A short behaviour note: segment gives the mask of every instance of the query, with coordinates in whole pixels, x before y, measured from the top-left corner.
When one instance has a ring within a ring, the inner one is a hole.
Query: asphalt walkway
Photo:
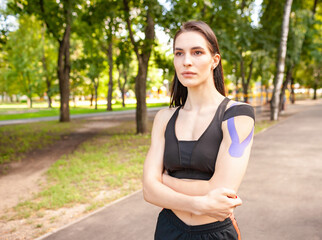
[[[70,115],[71,120],[72,119],[93,119],[97,120],[100,119],[109,120],[117,118],[134,118],[136,110],[134,109],[129,109],[131,110],[113,111],[109,111],[96,113],[80,114],[76,114]],[[59,116],[53,116],[49,117],[42,117],[25,119],[5,120],[1,120],[0,122],[0,126],[19,124],[32,123],[32,122],[53,121],[57,121],[59,120]],[[148,114],[151,115],[155,115],[157,111],[165,107],[154,107],[152,108],[147,108]]]
[[[247,172],[238,193],[243,200],[243,205],[235,210],[235,214],[244,240],[322,240],[322,152],[322,101],[317,104],[309,106],[302,106],[301,111],[285,119],[263,132],[255,135],[253,147]],[[38,239],[53,240],[93,240],[147,240],[152,239],[157,216],[160,209],[144,202],[141,190],[104,208],[51,234],[48,234]]]

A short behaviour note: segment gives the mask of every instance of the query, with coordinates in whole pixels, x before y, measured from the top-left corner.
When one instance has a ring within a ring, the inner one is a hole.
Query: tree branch
[[[48,30],[50,31],[48,32],[51,32],[56,40],[60,43],[62,40],[61,41],[56,33],[51,27],[47,20],[45,13],[44,4],[43,0],[39,0],[40,7],[42,15],[42,17],[46,25]]]
[[[137,43],[134,39],[134,35],[131,27],[131,22],[129,16],[130,11],[128,2],[127,0],[123,0],[124,7],[125,13],[124,11],[125,17],[125,19],[127,23],[128,28],[131,41],[134,47],[135,52],[139,61],[140,57],[138,49]]]

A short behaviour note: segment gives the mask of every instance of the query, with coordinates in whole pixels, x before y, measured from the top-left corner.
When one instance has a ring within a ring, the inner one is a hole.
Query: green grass
[[[255,127],[254,134],[256,134],[263,131],[273,125],[277,123],[278,121],[263,120],[255,123]]]
[[[33,109],[28,108],[24,105],[18,104],[8,104],[4,105],[0,105],[0,121],[3,120],[27,119],[29,118],[46,117],[59,116],[59,108],[55,107],[51,109],[46,108],[43,104],[37,104]],[[99,105],[97,110],[92,107],[88,106],[84,106],[76,107],[70,106],[70,115],[106,112],[106,105]],[[136,108],[136,104],[128,104],[123,108],[121,104],[117,103],[112,106],[113,111],[118,111],[134,109]],[[169,103],[148,103],[147,106],[148,108],[154,107],[169,106]],[[15,113],[18,111],[20,113]]]
[[[41,122],[24,124],[14,125],[0,126],[0,164],[10,162],[15,160],[19,160],[24,154],[33,150],[42,148],[51,144],[55,141],[61,138],[61,136],[69,134],[77,127],[74,122],[63,123],[59,123],[56,121],[52,121],[48,122]]]
[[[143,169],[143,164],[150,142],[150,135],[136,135],[134,131],[135,127],[134,123],[126,123],[120,128],[109,129],[101,133],[93,139],[82,144],[74,153],[64,156],[53,164],[47,172],[47,182],[41,191],[30,200],[18,204],[15,208],[16,214],[12,219],[28,218],[35,215],[40,211],[44,209],[57,209],[63,207],[71,207],[78,203],[82,204],[88,203],[87,211],[95,209],[105,204],[140,188]],[[95,199],[100,191],[109,191],[113,193],[102,199]]]

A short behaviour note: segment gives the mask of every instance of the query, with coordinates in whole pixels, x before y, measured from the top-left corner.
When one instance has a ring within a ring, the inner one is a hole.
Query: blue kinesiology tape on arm
[[[251,141],[253,135],[254,129],[254,127],[253,127],[251,132],[250,133],[244,141],[240,143],[239,138],[235,125],[234,118],[229,118],[227,123],[228,129],[231,139],[232,142],[230,147],[229,148],[229,154],[233,157],[234,157],[238,158],[242,156],[246,148]]]

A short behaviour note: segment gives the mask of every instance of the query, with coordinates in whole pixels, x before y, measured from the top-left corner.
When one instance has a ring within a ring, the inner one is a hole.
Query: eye
[[[195,51],[195,55],[199,55],[203,54],[203,52],[198,50],[199,51]]]
[[[182,56],[184,54],[181,52],[177,52],[176,51],[175,56]]]

